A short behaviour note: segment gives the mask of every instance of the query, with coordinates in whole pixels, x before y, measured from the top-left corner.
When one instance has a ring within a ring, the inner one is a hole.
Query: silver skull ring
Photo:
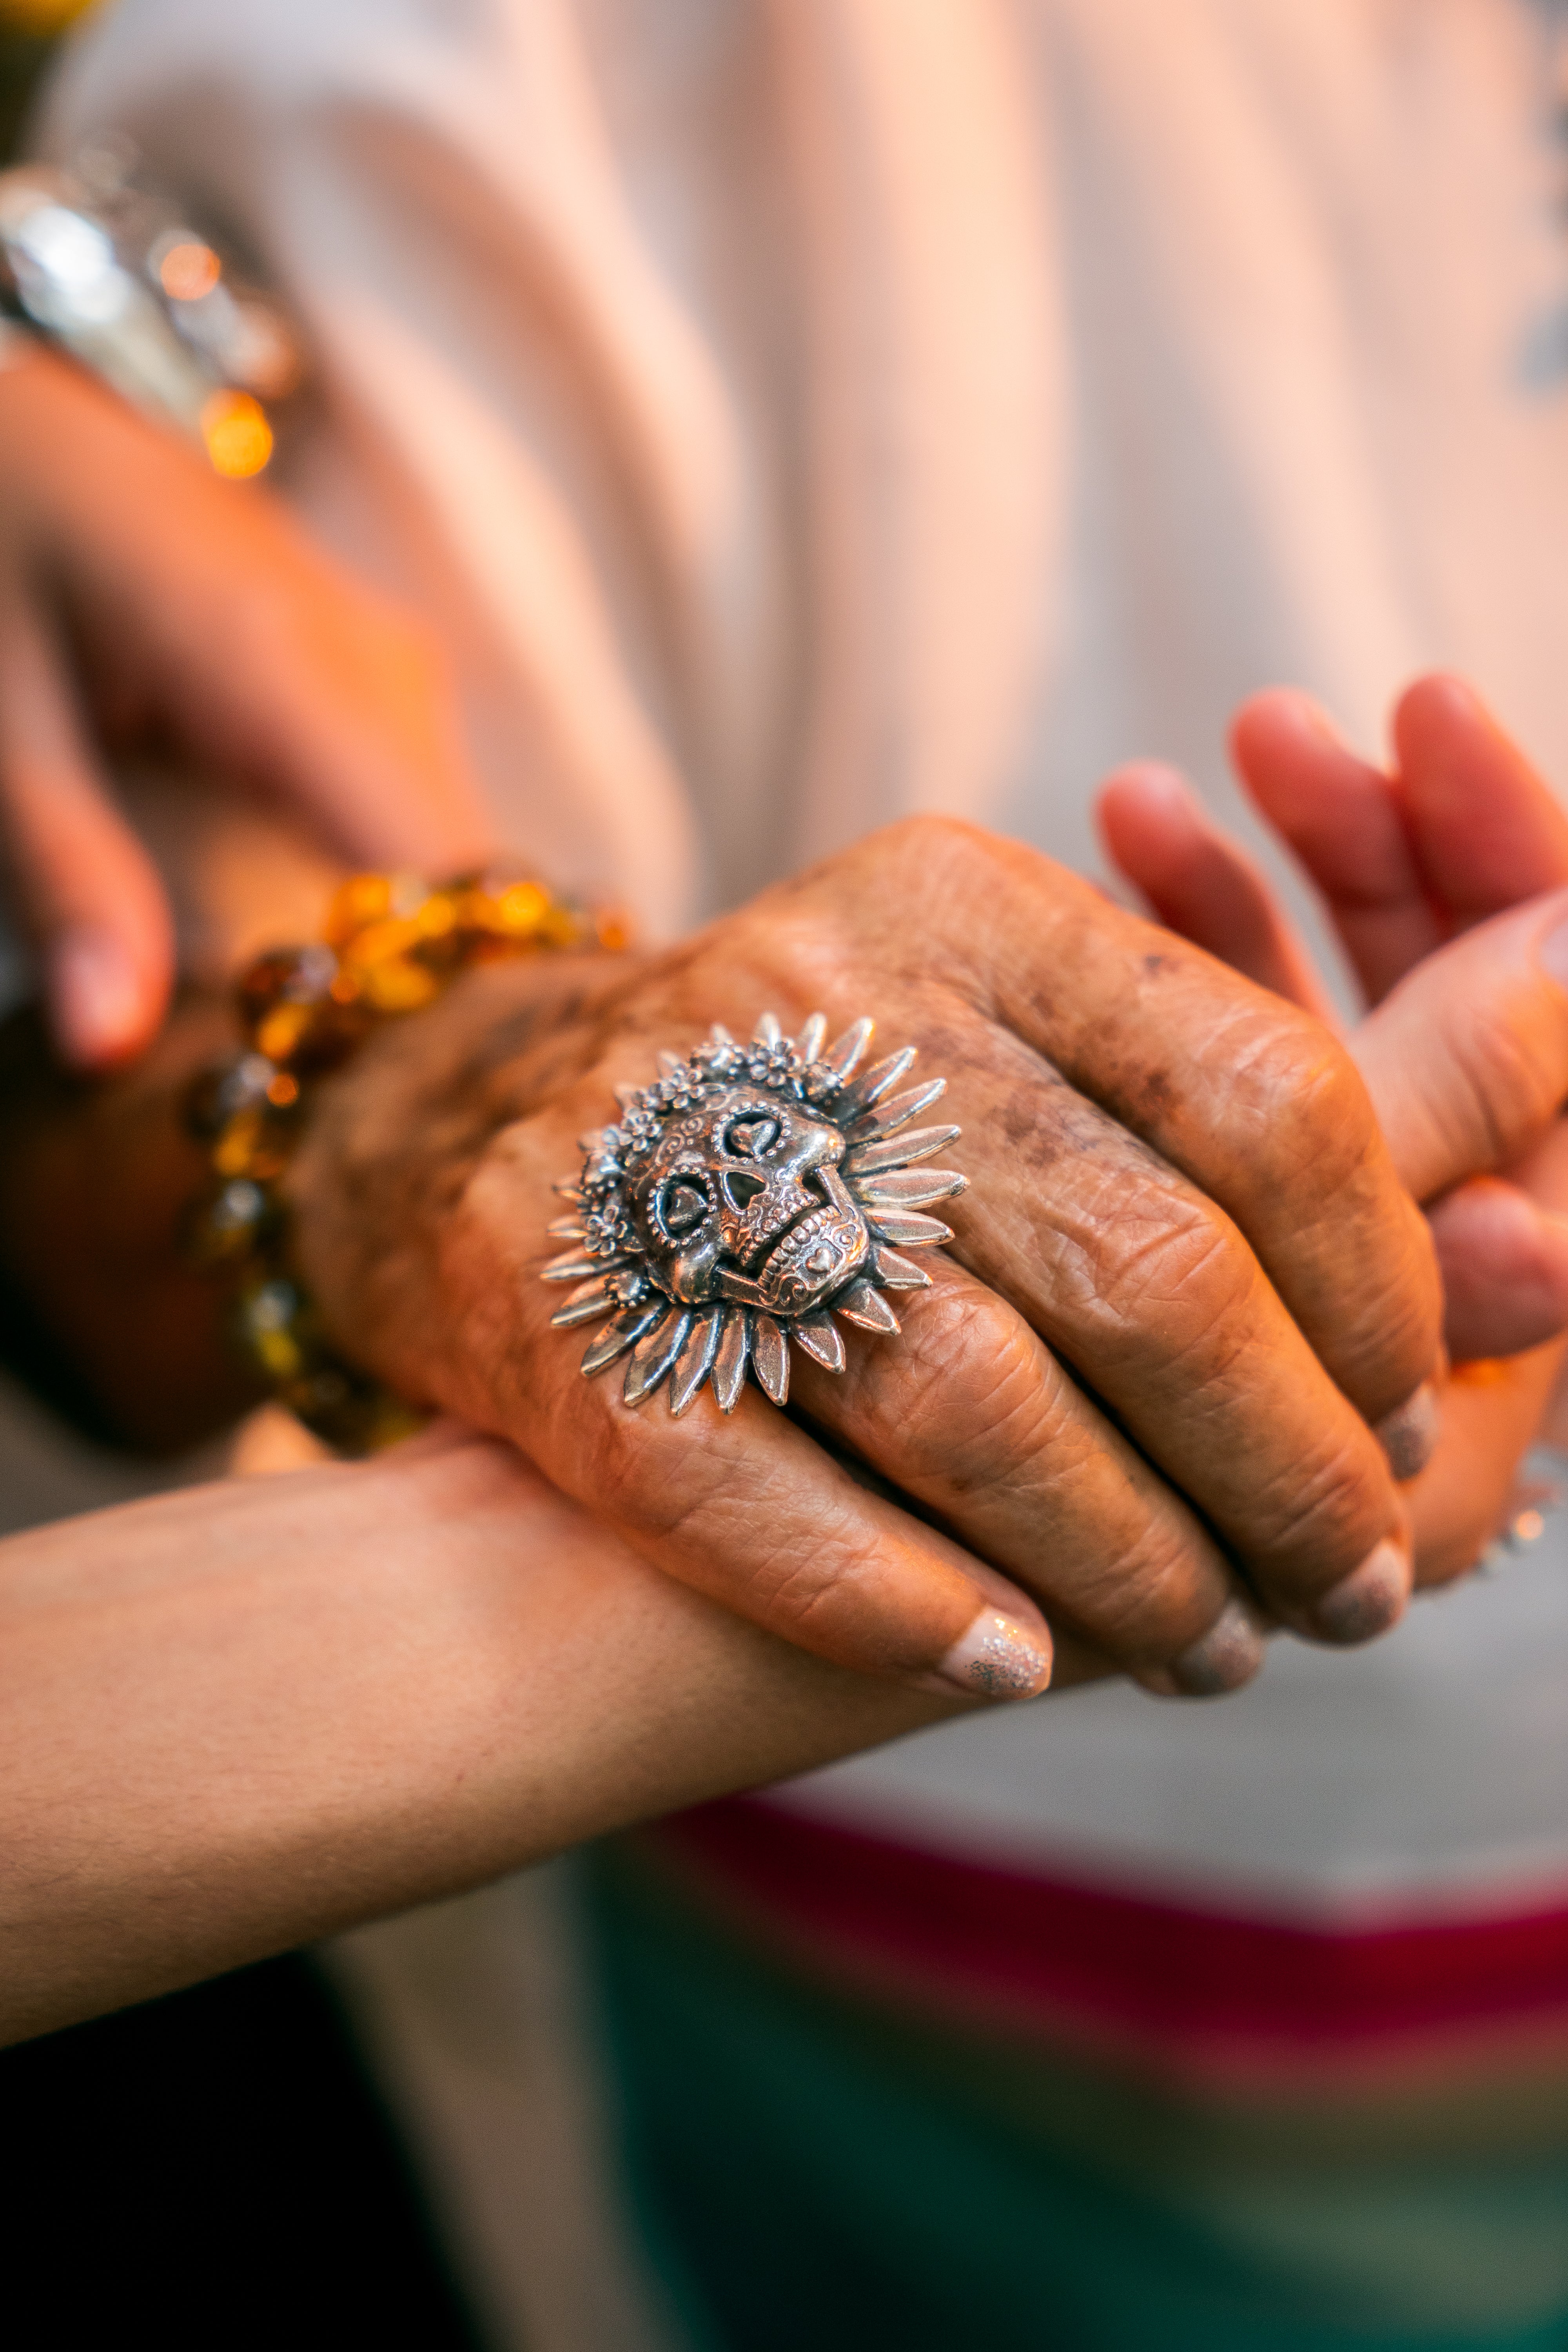
[[[749,1371],[775,1406],[787,1401],[790,1341],[830,1371],[845,1368],[844,1342],[836,1319],[877,1334],[900,1329],[884,1292],[929,1286],[929,1277],[900,1251],[951,1240],[951,1228],[921,1210],[966,1188],[962,1173],[916,1165],[958,1138],[957,1126],[910,1126],[946,1089],[942,1077],[892,1094],[917,1056],[909,1046],[861,1071],[874,1024],[862,1018],[825,1051],[826,1019],[814,1013],[795,1041],[765,1013],[745,1045],[719,1025],[685,1058],[663,1053],[654,1085],[617,1087],[619,1123],[582,1138],[583,1171],[555,1187],[573,1209],[548,1230],[571,1246],[544,1267],[544,1280],[575,1285],[552,1322],[563,1328],[614,1318],[588,1346],[580,1368],[590,1378],[628,1355],[623,1396],[636,1407],[668,1380],[671,1413],[684,1414],[710,1379],[721,1411],[733,1411]]]

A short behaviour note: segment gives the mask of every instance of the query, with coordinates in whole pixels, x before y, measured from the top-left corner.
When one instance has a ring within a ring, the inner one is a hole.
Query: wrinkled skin
[[[915,1677],[931,1672],[985,1604],[1057,1629],[1067,1664],[1111,1662],[1196,1690],[1243,1680],[1261,1656],[1251,1599],[1301,1629],[1364,1635],[1398,1613],[1404,1588],[1348,1616],[1324,1604],[1386,1542],[1405,1542],[1405,1509],[1372,1428],[1434,1370],[1441,1307],[1425,1225],[1396,1176],[1353,1063],[1322,1024],[1121,909],[1049,859],[960,824],[918,819],[868,840],[662,956],[475,972],[426,1016],[382,1036],[322,1093],[292,1177],[301,1266],[344,1346],[405,1391],[509,1436],[658,1563],[777,1633],[840,1663]],[[581,1382],[577,1338],[547,1328],[553,1297],[538,1281],[553,1180],[573,1165],[575,1138],[611,1116],[613,1084],[651,1076],[655,1054],[771,1007],[789,1032],[818,1006],[836,1028],[866,1010],[948,1078],[971,1190],[900,1339],[856,1340],[843,1378],[799,1362],[792,1393],[807,1427],[748,1394],[728,1423],[703,1404],[685,1422],[626,1410],[614,1381]],[[807,1431],[857,1454],[881,1484],[867,1494]]]
[[[1428,1209],[1446,1289],[1446,1340],[1456,1369],[1443,1390],[1441,1443],[1408,1493],[1422,1582],[1438,1584],[1471,1570],[1509,1517],[1521,1456],[1555,1415],[1562,1444],[1563,1328],[1568,1314],[1568,933],[1559,938],[1552,970],[1541,950],[1568,919],[1568,819],[1556,794],[1466,682],[1438,673],[1415,681],[1394,708],[1389,762],[1379,767],[1351,750],[1322,709],[1296,690],[1271,689],[1244,705],[1233,725],[1232,751],[1242,783],[1316,889],[1373,1013],[1348,1034],[1403,1174]],[[1249,856],[1220,830],[1174,772],[1143,761],[1107,781],[1100,813],[1112,856],[1168,924],[1281,994],[1336,1020],[1311,957]]]

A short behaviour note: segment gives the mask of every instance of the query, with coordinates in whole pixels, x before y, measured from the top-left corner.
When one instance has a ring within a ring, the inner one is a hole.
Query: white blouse
[[[1568,777],[1568,257],[1557,10],[1543,0],[120,0],[77,44],[43,127],[51,151],[123,130],[199,214],[237,230],[305,317],[318,384],[280,481],[326,541],[431,614],[457,656],[474,753],[510,836],[562,882],[619,892],[669,930],[901,812],[959,810],[1090,865],[1089,793],[1114,761],[1150,751],[1182,761],[1228,821],[1258,838],[1222,763],[1223,724],[1240,695],[1275,679],[1307,685],[1369,746],[1401,681],[1433,662],[1466,669],[1552,773]],[[1348,1658],[1281,1643],[1254,1690],[1205,1708],[1110,1688],[929,1735],[795,1785],[788,1800],[998,1858],[1321,1914],[1500,1905],[1568,1879],[1568,1541],[1551,1537],[1508,1576],[1422,1605],[1386,1643]]]

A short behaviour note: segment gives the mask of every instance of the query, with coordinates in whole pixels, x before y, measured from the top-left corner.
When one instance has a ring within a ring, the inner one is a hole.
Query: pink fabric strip
[[[1568,2055],[1568,1902],[1522,1916],[1371,1932],[1327,1933],[1170,1906],[1057,1881],[965,1864],[805,1819],[755,1800],[736,1799],[695,1810],[654,1833],[669,1860],[772,1942],[860,1985],[969,2016],[1161,2054],[1167,2064],[1318,2074],[1344,2061],[1363,2074],[1383,2060],[1403,2071],[1458,2054],[1534,2064]]]

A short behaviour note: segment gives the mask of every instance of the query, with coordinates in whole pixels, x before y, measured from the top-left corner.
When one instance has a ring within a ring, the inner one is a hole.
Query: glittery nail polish
[[[1390,1628],[1403,1615],[1413,1588],[1413,1563],[1408,1552],[1389,1538],[1379,1543],[1355,1570],[1311,1604],[1304,1616],[1304,1629],[1325,1642],[1348,1646],[1369,1641]]]
[[[1241,1596],[1234,1594],[1210,1629],[1170,1663],[1169,1670],[1177,1692],[1189,1696],[1213,1696],[1237,1689],[1253,1678],[1265,1661],[1266,1646],[1261,1622],[1255,1610]]]
[[[1383,1447],[1395,1480],[1412,1479],[1425,1467],[1436,1447],[1441,1428],[1441,1411],[1434,1387],[1428,1381],[1423,1384],[1402,1404],[1374,1425],[1374,1433]]]
[[[1025,1699],[1037,1695],[1048,1686],[1053,1665],[1048,1634],[1028,1631],[996,1610],[982,1610],[941,1661],[937,1672],[941,1681],[968,1696],[984,1697],[994,1701]]]

